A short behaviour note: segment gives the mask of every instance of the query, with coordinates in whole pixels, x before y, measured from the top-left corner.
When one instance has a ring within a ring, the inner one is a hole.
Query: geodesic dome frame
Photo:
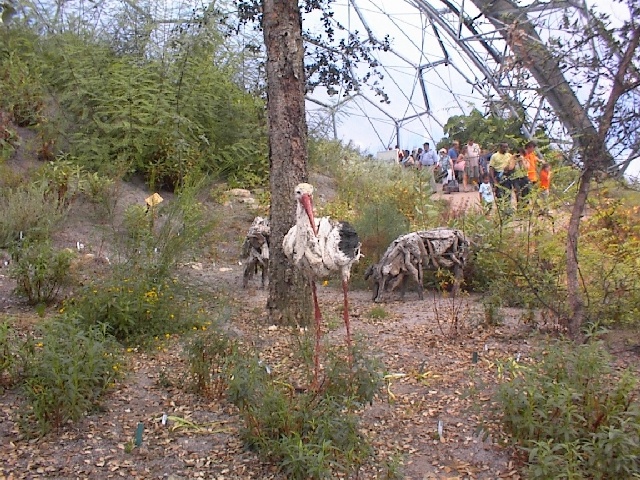
[[[515,2],[508,0],[412,0],[398,1],[376,0],[350,0],[345,4],[332,4],[335,10],[334,18],[351,34],[358,34],[363,42],[380,43],[385,35],[391,39],[389,49],[376,54],[385,77],[384,88],[390,103],[382,101],[370,92],[365,85],[351,93],[331,96],[321,89],[308,97],[308,110],[311,116],[329,118],[329,129],[336,138],[353,137],[357,129],[376,140],[375,144],[356,140],[357,145],[371,149],[387,149],[398,143],[408,146],[420,145],[423,138],[435,143],[442,137],[444,124],[450,116],[469,114],[473,108],[506,116],[523,115],[524,134],[530,138],[541,124],[557,142],[571,142],[571,133],[575,126],[565,124],[549,101],[550,89],[541,86],[529,69],[519,60],[512,47],[519,42],[541,42],[565,35],[566,21],[578,22],[586,20],[587,7],[584,1],[562,0]],[[514,25],[526,25],[529,37],[522,38],[522,31],[514,32]],[[349,133],[341,134],[341,122]]]

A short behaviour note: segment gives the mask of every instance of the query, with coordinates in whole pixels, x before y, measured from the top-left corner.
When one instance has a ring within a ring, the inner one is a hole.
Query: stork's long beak
[[[313,231],[316,236],[318,234],[314,216],[312,201],[311,196],[307,194],[303,194],[300,199],[301,202],[305,210],[310,222]]]

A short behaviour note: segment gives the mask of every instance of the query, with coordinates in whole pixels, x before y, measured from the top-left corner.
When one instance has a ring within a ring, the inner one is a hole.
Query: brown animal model
[[[413,280],[417,286],[420,299],[423,299],[423,270],[445,268],[453,271],[454,277],[454,290],[459,289],[463,278],[463,270],[468,256],[469,242],[460,230],[445,228],[439,228],[431,230],[413,232],[401,236],[392,242],[378,263],[370,266],[365,273],[365,280],[371,277],[374,283],[373,298],[374,302],[381,302],[386,291],[392,292],[400,286],[403,298],[408,280]]]

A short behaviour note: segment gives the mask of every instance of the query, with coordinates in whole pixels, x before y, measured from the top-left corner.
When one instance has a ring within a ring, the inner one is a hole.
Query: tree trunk
[[[583,216],[590,186],[590,182],[593,176],[593,170],[588,166],[582,173],[578,186],[578,190],[572,210],[568,227],[566,248],[567,252],[567,263],[566,267],[568,300],[571,312],[571,314],[567,321],[567,327],[569,336],[575,340],[580,340],[581,336],[581,328],[584,321],[585,307],[583,294],[580,283],[578,249],[579,229],[581,217]]]
[[[267,79],[267,112],[269,132],[270,184],[271,200],[270,221],[271,225],[268,310],[271,323],[308,325],[311,318],[311,292],[306,279],[288,263],[283,251],[282,242],[285,235],[294,222],[295,214],[294,187],[307,179],[307,129],[305,115],[305,99],[304,52],[301,14],[296,0],[263,0],[263,29],[267,55],[266,69]]]

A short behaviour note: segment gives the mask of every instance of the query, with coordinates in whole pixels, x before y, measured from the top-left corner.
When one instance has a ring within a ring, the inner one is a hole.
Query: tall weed
[[[61,318],[45,323],[42,327],[41,339],[36,345],[28,366],[24,386],[24,392],[28,407],[23,416],[23,427],[28,435],[41,435],[60,426],[69,420],[74,421],[97,406],[101,396],[118,377],[121,370],[121,365],[117,355],[117,345],[104,329],[98,326],[87,328],[72,320]]]
[[[13,330],[7,321],[3,321],[0,325],[0,386],[11,384],[16,380],[16,351],[15,336]]]
[[[12,250],[13,261],[10,265],[9,276],[17,281],[16,293],[27,298],[28,302],[33,305],[40,303],[50,303],[55,299],[62,288],[70,283],[70,269],[73,253],[68,250],[59,251],[53,248],[49,241],[38,241],[34,242],[27,240],[23,242],[15,244]]]
[[[57,198],[46,198],[47,188],[41,185],[31,184],[12,188],[0,188],[0,232],[0,247],[5,248],[21,238],[28,238],[34,241],[40,239],[44,240],[49,238],[51,233],[64,217],[66,212],[61,206]]]
[[[185,352],[188,365],[187,384],[192,390],[206,397],[216,397],[221,395],[226,388],[228,369],[233,360],[238,354],[238,346],[230,337],[222,332],[218,325],[214,324],[205,331],[199,331],[189,339],[185,347]]]
[[[207,236],[216,226],[216,218],[212,219],[198,199],[199,193],[205,180],[201,179],[191,181],[191,177],[186,177],[185,182],[172,200],[151,208],[134,205],[127,208],[121,225],[117,227],[114,238],[117,262],[125,265],[130,272],[151,272],[159,278],[166,278],[179,264],[195,256],[197,248],[203,246],[207,240]]]

